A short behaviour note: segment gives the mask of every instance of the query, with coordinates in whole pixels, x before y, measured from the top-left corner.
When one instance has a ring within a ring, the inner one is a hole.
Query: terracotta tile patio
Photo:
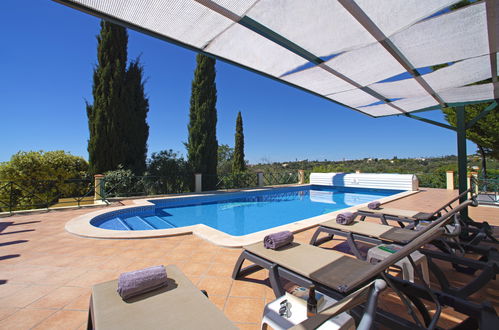
[[[276,298],[269,287],[266,272],[260,271],[242,280],[235,281],[231,279],[232,268],[241,250],[218,247],[192,235],[163,238],[131,240],[108,240],[82,238],[64,232],[64,224],[70,219],[95,209],[79,209],[24,215],[17,215],[0,219],[0,329],[84,329],[86,325],[87,311],[91,285],[116,278],[123,272],[160,264],[175,264],[201,289],[207,290],[211,301],[224,311],[225,315],[243,329],[258,329],[264,305]],[[456,192],[434,189],[425,189],[419,193],[390,203],[390,206],[430,211],[454,196]],[[469,210],[475,220],[486,220],[493,225],[499,225],[499,208],[481,207]],[[472,296],[476,300],[489,299],[499,310],[499,286],[496,279],[485,289]],[[385,294],[379,306],[392,309],[397,308],[403,314],[404,310],[390,292]],[[295,235],[297,241],[308,243],[314,228]],[[329,248],[334,247],[346,251],[344,241],[337,239],[324,245]],[[445,316],[451,324],[459,320],[459,315],[447,312]]]

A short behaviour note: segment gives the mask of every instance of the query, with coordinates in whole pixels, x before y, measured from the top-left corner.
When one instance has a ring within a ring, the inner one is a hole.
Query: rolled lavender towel
[[[122,273],[119,278],[117,291],[124,300],[143,293],[151,291],[166,285],[167,283],[167,276],[165,267],[161,265],[130,272]]]
[[[379,208],[381,204],[379,201],[372,201],[374,202],[370,202],[368,205],[368,208],[371,209],[376,210],[374,209],[379,209]]]
[[[292,232],[288,231],[283,231],[275,233],[265,236],[264,241],[264,247],[268,249],[272,249],[275,250],[292,242],[293,242],[294,236]]]
[[[355,217],[354,213],[350,212],[345,212],[337,215],[336,220],[337,223],[339,224],[346,225],[350,225],[353,221]]]

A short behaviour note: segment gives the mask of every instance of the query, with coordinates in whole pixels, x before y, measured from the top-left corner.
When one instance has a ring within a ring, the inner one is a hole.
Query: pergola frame
[[[279,45],[291,52],[320,67],[329,73],[398,111],[401,115],[452,130],[457,132],[459,187],[460,193],[466,190],[467,178],[466,129],[470,128],[480,119],[497,108],[499,97],[499,86],[497,76],[497,68],[498,68],[496,51],[498,35],[496,29],[496,22],[499,17],[496,0],[484,0],[487,14],[486,18],[489,50],[489,57],[494,95],[493,99],[467,102],[446,103],[440,95],[426,82],[424,78],[397,47],[358,5],[354,0],[337,0],[341,5],[410,75],[439,105],[436,105],[409,112],[397,106],[388,98],[370,88],[359,83],[326,65],[324,60],[310,52],[264,25],[247,16],[240,16],[211,0],[192,0],[205,7]],[[198,48],[188,44],[100,11],[85,5],[68,0],[52,0],[78,10],[151,36],[240,67],[323,98],[371,117],[375,116],[327,97],[321,94],[278,78],[272,75],[244,65],[232,60],[206,52],[203,48]],[[418,116],[412,113],[433,110],[440,110],[446,107],[453,107],[457,115],[457,127],[452,126]],[[492,102],[482,113],[468,123],[465,122],[465,105]]]

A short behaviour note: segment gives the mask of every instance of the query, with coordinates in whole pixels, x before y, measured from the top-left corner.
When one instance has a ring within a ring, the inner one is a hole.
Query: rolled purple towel
[[[264,247],[268,249],[271,249],[275,250],[277,249],[293,242],[294,236],[292,232],[288,231],[283,231],[275,233],[265,236],[264,241]]]
[[[344,212],[339,214],[338,214],[336,218],[336,222],[339,224],[346,225],[350,225],[353,221],[355,217],[354,213],[350,212]]]
[[[379,208],[381,204],[379,201],[372,201],[374,202],[370,202],[368,205],[368,208],[371,209],[376,210],[374,209],[379,209]]]
[[[167,283],[167,276],[165,267],[161,265],[130,272],[122,273],[119,278],[117,291],[124,300],[143,293],[151,291],[166,285]]]

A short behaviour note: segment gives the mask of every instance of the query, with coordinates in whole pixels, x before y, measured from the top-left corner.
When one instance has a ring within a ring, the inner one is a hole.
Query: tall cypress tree
[[[143,68],[138,59],[131,62],[126,73],[126,79],[125,84],[126,88],[126,92],[124,97],[126,101],[126,115],[123,117],[124,121],[124,142],[128,146],[125,155],[125,159],[123,164],[124,168],[131,169],[137,175],[142,175],[146,168],[147,146],[147,141],[149,133],[149,127],[146,120],[149,109],[149,103],[144,91],[143,72]]]
[[[234,173],[246,171],[246,166],[244,158],[244,141],[243,126],[243,122],[241,112],[238,112],[236,122],[235,145],[233,159],[233,163],[232,170]]]
[[[94,68],[93,79],[93,105],[87,104],[87,112],[90,135],[88,143],[89,165],[91,173],[102,173],[106,171],[116,169],[118,165],[124,163],[125,148],[122,147],[120,136],[122,130],[120,118],[124,103],[123,98],[123,84],[126,71],[128,34],[124,28],[101,20],[101,31],[98,37],[98,65]]]
[[[211,190],[216,188],[217,160],[218,144],[216,136],[216,131],[217,115],[216,106],[217,94],[215,80],[216,75],[215,66],[215,60],[199,53],[196,58],[197,64],[192,85],[190,104],[190,120],[188,127],[189,136],[187,145],[188,159],[191,167],[194,172],[203,174],[203,190]]]
[[[93,105],[87,103],[87,112],[90,135],[88,145],[90,172],[95,173],[102,173],[109,170],[116,170],[120,164],[126,169],[130,169],[136,174],[142,174],[145,169],[145,162],[147,150],[147,141],[149,130],[146,120],[149,104],[144,92],[144,84],[142,79],[143,69],[138,60],[132,61],[127,69],[127,51],[128,35],[125,28],[102,20],[100,34],[97,38],[98,42],[98,63],[94,70],[93,79]]]

